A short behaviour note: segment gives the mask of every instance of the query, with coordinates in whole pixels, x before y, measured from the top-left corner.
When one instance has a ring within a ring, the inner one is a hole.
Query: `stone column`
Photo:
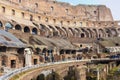
[[[24,28],[22,28],[21,31],[24,32]]]
[[[106,66],[106,74],[108,74],[109,70],[108,63]]]
[[[32,56],[32,53],[30,49],[31,48],[27,48],[24,50],[25,60],[25,66],[31,66],[32,64],[32,58],[31,60]]]
[[[100,71],[98,67],[97,70],[97,80],[100,80]]]
[[[41,35],[40,32],[41,31],[38,31],[38,35]]]
[[[78,74],[77,79],[78,80],[86,80],[86,66],[81,66],[77,67],[77,69],[78,73],[76,74]]]

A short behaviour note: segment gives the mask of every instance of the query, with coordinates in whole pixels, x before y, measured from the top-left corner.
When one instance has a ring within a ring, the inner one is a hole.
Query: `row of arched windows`
[[[24,27],[24,32],[26,33],[30,33],[30,28],[27,26]],[[38,32],[37,28],[32,28],[32,34],[38,34]],[[21,31],[22,30],[21,26],[17,24],[15,27],[15,30],[20,30]]]
[[[83,38],[86,37],[92,38],[99,37],[110,37],[115,36],[113,37],[118,36],[119,36],[120,32],[120,31],[119,27],[118,29],[111,28],[111,29],[106,28],[104,29],[94,29],[84,28],[86,29],[82,28],[67,28],[55,26],[55,27],[50,25],[46,26],[48,25],[44,25],[40,24],[39,27],[39,31],[40,29],[41,34],[43,34],[43,36],[47,35],[51,35],[52,33],[52,36],[67,36],[65,37],[75,36]],[[26,33],[38,34],[38,29],[34,27],[34,28],[31,29],[29,26],[21,27],[22,26],[18,24],[14,26],[15,25],[13,25],[9,22],[8,22],[4,24],[5,28],[5,30],[12,29],[14,28],[15,30],[24,31]],[[1,21],[0,22],[0,27],[3,27],[3,25]]]
[[[14,28],[12,27],[16,28],[14,29],[17,30],[22,31],[22,29],[22,27],[18,24],[14,26],[13,25],[9,22],[5,23],[5,30],[12,29]],[[23,29],[25,30],[23,30],[25,33],[30,33],[30,28],[27,26],[26,25]],[[32,28],[32,34],[38,34],[38,32],[37,28]],[[3,25],[1,21],[0,22],[0,27],[3,27]]]

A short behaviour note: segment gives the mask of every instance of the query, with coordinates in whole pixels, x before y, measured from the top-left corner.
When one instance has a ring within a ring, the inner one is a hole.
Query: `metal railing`
[[[59,62],[42,63],[42,64],[37,64],[38,65],[26,66],[26,67],[23,67],[18,69],[16,69],[8,73],[6,73],[6,74],[0,77],[0,80],[9,80],[10,78],[13,77],[13,76],[23,72],[31,69],[35,69],[40,67],[51,66],[51,65],[64,64],[64,63],[72,63],[72,62],[90,62],[94,60],[112,60],[108,58],[100,58],[100,59],[68,60],[68,61],[59,61]],[[116,60],[115,58],[114,60]],[[112,59],[113,60],[113,59]]]
[[[76,62],[89,61],[89,59],[87,60],[75,60],[65,61],[55,62],[47,63],[43,64],[45,63],[41,64],[35,65],[23,67],[18,69],[16,69],[8,73],[7,73],[4,75],[0,77],[0,80],[8,80],[15,75],[23,72],[28,70],[37,68],[42,67],[54,65],[58,64],[62,64],[67,63]]]

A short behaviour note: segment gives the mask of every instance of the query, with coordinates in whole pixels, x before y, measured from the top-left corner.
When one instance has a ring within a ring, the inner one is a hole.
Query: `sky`
[[[106,5],[109,9],[110,7],[114,20],[120,20],[120,0],[56,0],[62,2],[67,2],[73,5],[82,4],[97,4],[98,6],[98,4],[102,5]]]

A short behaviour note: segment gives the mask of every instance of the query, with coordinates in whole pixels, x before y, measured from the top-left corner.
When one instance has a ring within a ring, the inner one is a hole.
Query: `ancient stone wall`
[[[67,3],[59,2],[55,1],[43,0],[28,0],[30,1],[26,0],[7,0],[15,3],[19,4],[17,5],[14,5],[18,7],[18,5],[19,5],[19,8],[24,10],[28,10],[32,12],[39,13],[46,16],[50,16],[56,18],[58,17],[59,18],[73,20],[71,19],[81,20],[85,20],[100,21],[113,21],[113,17],[112,17],[110,9],[103,5],[80,5],[74,6]]]

